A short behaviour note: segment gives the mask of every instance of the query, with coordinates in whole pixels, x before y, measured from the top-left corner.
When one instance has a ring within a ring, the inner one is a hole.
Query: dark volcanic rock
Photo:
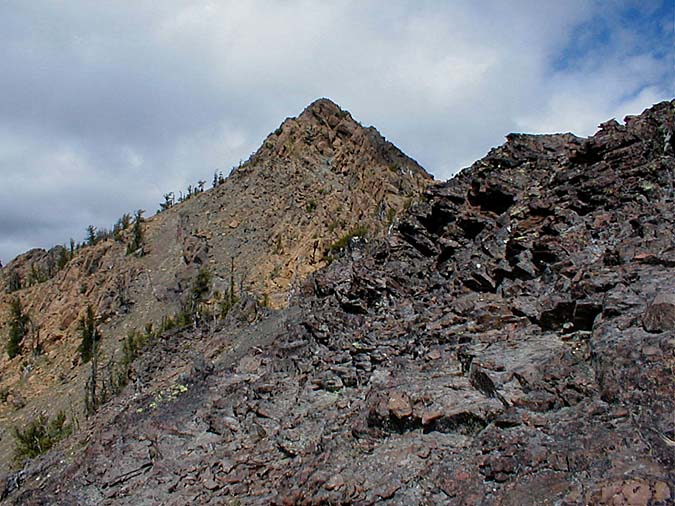
[[[649,332],[656,332],[675,331],[675,293],[662,292],[657,295],[649,306],[643,318],[643,324],[645,329]]]
[[[58,449],[10,478],[6,492],[15,503],[40,504],[57,498],[63,504],[439,504],[494,505],[555,504],[672,505],[675,489],[673,352],[674,214],[672,133],[675,107],[666,101],[621,124],[608,121],[595,137],[509,135],[506,143],[446,183],[431,186],[385,241],[367,244],[358,241],[301,287],[289,309],[248,326],[245,322],[198,337],[175,335],[145,354],[164,375],[135,393],[130,390],[102,411],[86,450],[64,460]],[[194,354],[202,350],[216,366],[207,374],[190,379],[188,396],[147,409],[173,370],[186,357],[166,352],[179,337],[188,340]]]

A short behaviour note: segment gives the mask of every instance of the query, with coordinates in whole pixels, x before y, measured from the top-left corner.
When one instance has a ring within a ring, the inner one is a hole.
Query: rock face
[[[297,118],[289,118],[263,142],[261,149],[213,189],[196,193],[190,198],[146,220],[143,226],[143,256],[126,254],[132,235],[131,229],[76,252],[72,259],[63,247],[27,252],[0,270],[0,325],[5,324],[7,304],[12,297],[19,296],[37,331],[23,342],[24,354],[10,361],[4,351],[4,328],[0,358],[0,390],[25,399],[25,406],[17,411],[11,403],[0,402],[0,471],[7,470],[12,448],[11,426],[24,424],[48,405],[55,412],[61,409],[78,414],[81,410],[86,369],[78,365],[78,321],[90,304],[97,317],[103,337],[104,360],[120,360],[122,345],[129,331],[159,325],[163,318],[180,311],[201,268],[210,270],[213,287],[211,305],[216,310],[216,293],[224,294],[234,284],[237,295],[247,294],[276,308],[287,306],[289,294],[312,272],[326,265],[334,254],[335,246],[357,232],[371,240],[383,236],[412,201],[418,199],[431,178],[419,165],[386,140],[373,128],[363,127],[330,100],[320,99],[309,105]],[[31,352],[38,341],[44,354],[36,358]]]
[[[655,333],[664,332],[675,332],[675,293],[662,292],[657,294],[653,301],[649,306],[643,318],[643,324],[646,331]]]
[[[675,484],[673,351],[672,294],[675,290],[675,212],[673,140],[675,105],[666,101],[625,122],[606,122],[594,137],[509,135],[506,143],[446,183],[431,185],[385,240],[367,243],[354,238],[342,257],[310,276],[283,311],[258,310],[254,324],[235,315],[215,328],[185,329],[165,334],[135,362],[136,374],[144,380],[104,407],[90,424],[60,447],[7,478],[4,498],[17,504],[278,504],[449,504],[476,505],[571,504],[672,505]]]

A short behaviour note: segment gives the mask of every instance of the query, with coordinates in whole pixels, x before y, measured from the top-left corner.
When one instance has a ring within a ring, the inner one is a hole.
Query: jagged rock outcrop
[[[289,118],[265,140],[261,149],[213,189],[194,193],[189,199],[143,221],[143,247],[131,253],[132,226],[87,247],[71,252],[62,247],[25,253],[0,270],[0,324],[4,324],[8,302],[18,295],[38,332],[41,356],[33,356],[38,333],[23,342],[24,355],[9,361],[5,352],[0,354],[0,392],[10,392],[5,398],[21,397],[25,402],[18,411],[11,402],[0,402],[0,470],[6,470],[11,458],[13,425],[22,425],[45,409],[47,398],[52,412],[62,409],[77,414],[81,411],[86,373],[78,364],[78,320],[91,304],[100,326],[105,361],[121,359],[121,350],[128,331],[159,323],[186,305],[192,286],[201,268],[210,271],[213,299],[208,302],[216,313],[218,298],[234,286],[238,296],[254,297],[275,307],[286,306],[290,293],[307,275],[331,261],[333,245],[356,233],[375,239],[384,235],[411,201],[418,199],[431,178],[419,165],[386,140],[373,128],[365,128],[327,98],[310,104],[297,118]],[[12,286],[18,276],[19,286]]]
[[[148,379],[103,408],[92,425],[59,448],[8,478],[5,497],[18,504],[42,504],[55,498],[63,504],[450,504],[483,505],[559,504],[666,505],[674,501],[674,410],[672,297],[675,292],[675,211],[673,139],[675,104],[666,101],[621,124],[608,121],[594,137],[509,135],[507,142],[446,183],[431,186],[384,241],[366,243],[355,238],[343,256],[308,278],[285,311],[259,313],[252,325],[234,315],[217,328],[185,329],[162,336],[136,363],[137,372]],[[189,342],[190,354],[176,351]]]

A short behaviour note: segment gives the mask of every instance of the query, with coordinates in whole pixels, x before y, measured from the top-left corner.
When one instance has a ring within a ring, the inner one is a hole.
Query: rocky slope
[[[420,166],[387,141],[373,128],[365,128],[328,99],[319,99],[307,107],[297,118],[288,118],[249,160],[210,190],[194,193],[190,198],[144,221],[142,256],[127,253],[133,234],[130,226],[114,237],[76,251],[71,260],[67,249],[33,250],[19,257],[0,271],[5,293],[18,278],[23,288],[0,296],[0,323],[8,322],[8,302],[17,295],[31,319],[31,333],[23,341],[23,354],[9,361],[3,345],[0,362],[0,471],[6,471],[11,461],[12,426],[22,426],[47,407],[47,415],[63,410],[81,418],[84,382],[89,370],[79,364],[77,348],[80,343],[78,324],[88,305],[92,306],[102,334],[102,363],[121,360],[121,346],[129,331],[157,325],[185,305],[200,269],[207,268],[213,282],[208,303],[213,313],[233,283],[238,297],[245,293],[274,307],[286,306],[290,291],[312,272],[328,263],[334,253],[330,247],[354,233],[372,238],[381,237],[409,204],[418,197],[431,178]],[[31,353],[39,346],[42,354]]]
[[[260,310],[251,324],[253,304],[242,304],[215,327],[177,329],[160,336],[134,364],[134,382],[74,437],[6,479],[4,500],[17,504],[454,504],[481,505],[563,504],[672,505],[675,482],[673,353],[675,349],[675,282],[674,103],[664,102],[621,124],[607,121],[594,137],[509,135],[507,142],[446,183],[431,186],[385,240],[367,243],[353,238],[346,254],[308,279],[284,311]]]

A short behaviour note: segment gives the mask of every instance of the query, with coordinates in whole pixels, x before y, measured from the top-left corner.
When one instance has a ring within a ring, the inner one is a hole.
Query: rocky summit
[[[73,434],[5,476],[1,496],[9,504],[202,504],[583,505],[668,505],[675,497],[674,355],[675,347],[675,102],[663,102],[621,123],[609,121],[592,137],[510,134],[506,142],[444,184],[427,181],[424,171],[370,130],[357,126],[334,105],[321,100],[269,137],[247,165],[228,178],[230,185],[260,168],[274,180],[276,166],[294,188],[302,188],[301,170],[324,170],[342,184],[344,195],[373,175],[373,163],[397,183],[381,183],[386,201],[402,203],[375,235],[347,234],[319,267],[299,278],[286,307],[262,307],[254,297],[242,296],[221,319],[199,319],[154,333],[130,362],[126,386],[73,428]],[[220,188],[180,205],[190,217],[215,201]],[[227,273],[227,262],[209,256],[210,247],[201,262]],[[281,218],[301,206],[277,207],[283,199],[266,197]],[[411,195],[425,185],[425,191],[408,206],[398,200],[401,191]],[[186,248],[174,235],[152,247]],[[228,231],[227,221],[219,220],[212,231]],[[141,273],[145,257],[131,259]],[[342,132],[345,119],[356,131]]]
[[[10,302],[18,297],[31,324],[22,343],[23,353],[10,360],[2,347],[0,365],[0,472],[8,470],[13,457],[12,427],[26,425],[48,407],[53,414],[63,410],[80,419],[84,404],[84,389],[90,373],[80,359],[80,323],[91,305],[100,335],[100,361],[115,369],[130,359],[124,348],[129,333],[162,328],[193,302],[197,280],[210,281],[199,297],[206,313],[223,315],[223,306],[238,298],[275,308],[286,307],[290,294],[310,273],[328,264],[351,236],[362,236],[372,240],[384,235],[409,205],[420,197],[431,177],[415,162],[382,137],[373,127],[365,128],[327,98],[310,104],[297,118],[289,118],[264,140],[262,147],[228,176],[216,173],[211,190],[201,182],[179,202],[167,193],[163,211],[141,221],[142,241],[135,240],[130,218],[120,219],[113,232],[76,249],[58,246],[48,251],[36,249],[20,256],[0,271],[0,326],[8,322]],[[8,331],[2,331],[3,345]]]

